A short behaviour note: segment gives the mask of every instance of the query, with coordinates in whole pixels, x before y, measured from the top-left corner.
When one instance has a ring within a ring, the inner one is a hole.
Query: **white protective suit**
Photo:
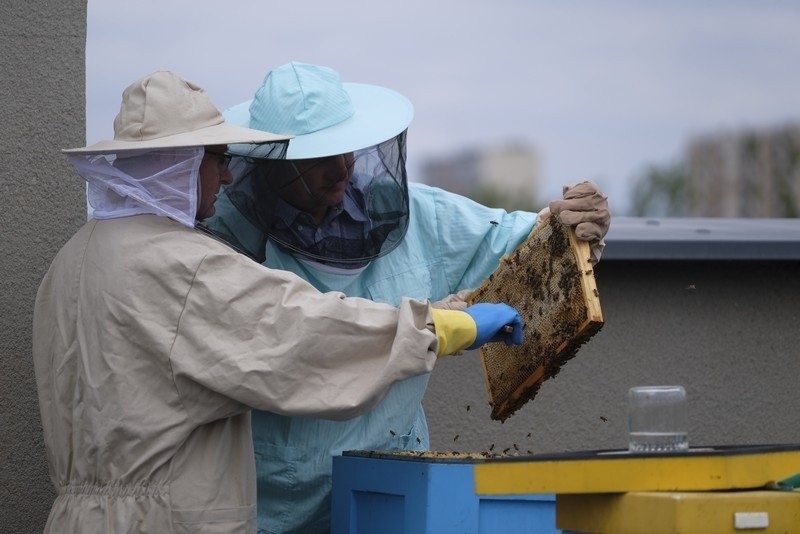
[[[377,405],[394,381],[430,372],[436,360],[437,339],[428,324],[432,322],[427,302],[404,299],[397,308],[335,293],[322,294],[292,273],[266,269],[211,237],[165,217],[140,215],[89,222],[60,250],[39,289],[34,311],[33,352],[50,474],[58,494],[44,532],[231,533],[256,531],[255,471],[249,408],[290,415],[344,419],[358,415]]]

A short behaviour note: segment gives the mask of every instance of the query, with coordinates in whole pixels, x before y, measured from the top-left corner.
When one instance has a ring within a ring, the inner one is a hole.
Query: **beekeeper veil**
[[[189,227],[195,227],[198,205],[199,171],[206,147],[245,143],[253,151],[279,158],[285,156],[287,135],[278,135],[262,130],[253,130],[227,123],[202,88],[169,71],[158,71],[133,83],[123,92],[120,110],[114,121],[114,138],[85,147],[63,150],[78,172],[88,182],[88,199],[94,217],[100,219],[123,217],[139,214],[154,214],[172,218]]]
[[[235,181],[223,191],[234,208],[262,233],[257,249],[251,251],[258,261],[264,261],[264,245],[268,239],[306,260],[342,269],[357,269],[390,252],[402,241],[408,226],[409,209],[406,166],[406,130],[413,116],[413,107],[405,97],[391,90],[367,84],[342,83],[337,73],[329,68],[294,62],[269,71],[253,99],[226,110],[223,114],[229,122],[251,128],[293,135],[284,161],[275,161],[244,145],[231,145],[230,152],[236,154],[248,151],[250,157],[237,159],[231,167]],[[315,171],[322,173],[324,167],[329,191],[343,184],[342,196],[335,204],[329,205],[327,214],[315,220],[310,217],[307,205],[326,200],[310,180]]]

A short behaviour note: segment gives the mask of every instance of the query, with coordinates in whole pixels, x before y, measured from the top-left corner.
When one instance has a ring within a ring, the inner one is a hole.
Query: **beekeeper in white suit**
[[[88,185],[94,217],[58,252],[39,289],[34,310],[33,353],[43,428],[51,478],[57,493],[45,531],[64,533],[162,532],[223,533],[256,531],[256,484],[249,409],[254,408],[290,415],[343,419],[359,415],[379,402],[393,382],[430,371],[438,357],[493,340],[522,343],[521,318],[506,304],[477,305],[463,311],[434,309],[427,301],[404,299],[398,308],[336,293],[321,293],[292,273],[265,268],[196,227],[195,220],[212,215],[220,183],[230,183],[228,143],[256,144],[276,157],[285,152],[287,137],[228,125],[202,89],[165,70],[136,81],[124,91],[113,140],[65,151]]]

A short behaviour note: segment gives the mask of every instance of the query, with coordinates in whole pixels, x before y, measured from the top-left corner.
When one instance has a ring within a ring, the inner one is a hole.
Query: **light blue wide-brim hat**
[[[342,83],[339,74],[330,68],[305,63],[293,62],[270,70],[253,98],[223,111],[224,119],[233,124],[259,130],[296,136],[290,141],[286,159],[310,159],[348,153],[375,145],[392,138],[407,129],[413,117],[413,106],[407,98],[393,90],[373,85],[353,83]],[[258,156],[251,147],[231,146],[230,151]]]

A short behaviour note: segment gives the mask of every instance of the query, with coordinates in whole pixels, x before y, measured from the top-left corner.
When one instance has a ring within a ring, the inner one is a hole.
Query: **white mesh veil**
[[[88,183],[88,200],[96,219],[108,219],[140,214],[153,214],[170,217],[189,227],[194,227],[198,200],[198,183],[199,169],[204,153],[203,147],[170,148],[123,152],[115,154],[68,154],[69,160]]]

